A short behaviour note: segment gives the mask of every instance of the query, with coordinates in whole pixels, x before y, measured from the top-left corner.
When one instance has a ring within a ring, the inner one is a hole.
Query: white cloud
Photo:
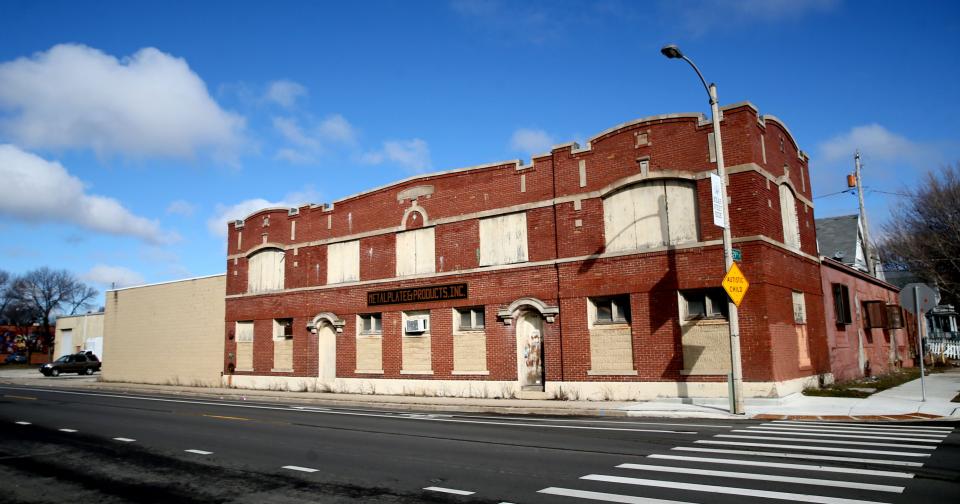
[[[510,145],[513,150],[522,152],[528,155],[548,152],[555,143],[554,138],[543,130],[535,129],[522,128],[515,131],[511,138]]]
[[[928,162],[939,157],[934,147],[918,143],[890,131],[881,125],[875,124],[857,126],[845,133],[836,136],[820,144],[818,149],[822,162],[831,163],[841,160],[852,160],[857,149],[874,160],[881,162],[916,161],[923,163]]]
[[[432,166],[429,148],[427,142],[418,138],[407,140],[385,141],[381,150],[364,153],[359,160],[367,164],[381,164],[387,162],[395,163],[409,170],[420,172],[428,170]]]
[[[307,95],[307,88],[296,82],[288,80],[277,80],[269,83],[264,98],[285,108],[292,108],[296,103],[299,98]]]
[[[4,184],[4,195],[0,200],[0,213],[31,222],[69,222],[94,231],[115,235],[132,236],[150,243],[158,244],[176,242],[179,238],[176,234],[162,231],[157,221],[135,215],[114,198],[88,194],[83,182],[70,174],[60,163],[49,161],[12,145],[0,145],[0,179]]]
[[[185,217],[191,217],[194,213],[196,209],[195,205],[184,200],[175,200],[169,204],[166,210],[166,214],[179,215]]]
[[[217,157],[232,158],[242,140],[243,118],[220,108],[210,96],[203,80],[191,70],[186,61],[152,48],[144,48],[129,57],[119,59],[87,46],[63,44],[33,55],[0,64],[0,131],[20,145],[32,148],[91,148],[101,155],[116,153],[133,156],[157,156],[190,158],[200,149],[211,149]]]
[[[281,201],[272,201],[262,198],[247,199],[232,205],[217,204],[213,215],[207,221],[208,231],[214,236],[225,238],[227,233],[227,224],[238,219],[244,219],[254,212],[267,208],[275,207],[286,208],[298,207],[308,203],[317,203],[321,196],[311,187],[306,187],[304,190],[287,194]]]
[[[800,18],[806,15],[832,11],[838,4],[840,0],[689,0],[684,2],[666,1],[662,3],[664,15],[681,18],[686,28],[695,35],[702,35],[714,28],[737,27],[750,23],[761,22],[769,23]]]
[[[315,162],[317,157],[325,152],[327,148],[337,145],[353,145],[356,141],[356,132],[352,125],[340,114],[332,114],[319,121],[315,121],[307,128],[302,127],[297,119],[292,117],[274,117],[273,122],[275,128],[290,145],[278,149],[275,158],[295,164],[306,164]]]
[[[100,285],[107,288],[119,288],[145,284],[145,278],[139,273],[125,267],[99,264],[80,276],[82,280]]]

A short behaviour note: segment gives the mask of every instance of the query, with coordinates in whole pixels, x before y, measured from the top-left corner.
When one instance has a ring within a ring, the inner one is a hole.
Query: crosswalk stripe
[[[773,443],[755,443],[735,441],[709,440],[698,440],[694,443],[701,444],[709,444],[739,446],[748,446],[802,450],[820,451],[837,452],[864,453],[882,455],[892,455],[908,457],[930,457],[930,454],[924,453],[906,452],[883,450],[876,450],[840,447],[783,444]]]
[[[905,487],[899,486],[885,485],[845,481],[764,474],[714,470],[642,464],[623,463],[616,468],[643,470],[647,471],[688,474],[707,476],[714,476],[728,478],[754,480],[813,485],[897,493],[902,493]]]
[[[649,458],[704,463],[766,467],[785,469],[838,473],[854,474],[872,476],[903,478],[913,478],[915,474],[897,471],[889,471],[827,466],[804,464],[780,463],[765,461],[687,456],[660,454],[653,454],[646,457]]]
[[[704,453],[714,453],[731,454],[745,456],[755,456],[775,458],[797,459],[808,460],[819,460],[843,462],[856,463],[867,463],[877,465],[885,465],[909,467],[923,467],[923,463],[917,462],[894,460],[847,457],[801,453],[779,452],[772,452],[749,450],[740,450],[717,448],[695,447],[675,447],[671,450]]]
[[[775,420],[770,423],[783,424],[816,425],[841,426],[854,426],[862,428],[878,428],[891,429],[914,430],[930,430],[952,432],[955,427],[939,426],[922,426],[906,425],[884,424],[874,424],[851,422],[810,421],[780,420]]]
[[[858,441],[830,440],[820,439],[810,439],[794,438],[778,436],[759,436],[728,434],[721,434],[713,436],[720,438],[752,439],[793,442],[814,442],[824,444],[859,445],[866,446],[887,447],[935,450],[937,446],[917,445],[894,443],[877,443]]]
[[[749,496],[798,502],[808,502],[822,504],[881,504],[876,501],[871,501],[840,498],[825,496],[784,492],[771,491],[743,488],[677,482],[593,474],[579,478],[585,480],[655,487],[724,494]]]
[[[314,468],[310,468],[299,466],[287,465],[289,466],[282,466],[283,469],[285,469],[302,472],[311,473],[318,472],[319,470]]]
[[[644,497],[600,492],[588,491],[553,487],[549,487],[538,491],[538,493],[561,496],[617,503],[622,504],[691,504],[684,502]]]
[[[926,439],[912,438],[906,439],[901,437],[869,435],[861,433],[840,434],[834,433],[824,433],[818,432],[814,433],[804,432],[785,432],[774,430],[763,430],[754,428],[748,429],[735,429],[730,431],[737,433],[757,433],[774,434],[794,436],[843,438],[858,439],[869,439],[884,440],[905,441],[940,444],[943,439]]]
[[[945,438],[950,435],[947,433],[933,433],[914,431],[906,431],[879,429],[862,429],[851,427],[838,427],[834,428],[817,426],[811,427],[776,425],[765,424],[761,426],[749,426],[748,429],[766,429],[779,431],[798,432],[821,432],[844,433],[878,433],[888,435],[895,434],[899,436],[923,438]]]

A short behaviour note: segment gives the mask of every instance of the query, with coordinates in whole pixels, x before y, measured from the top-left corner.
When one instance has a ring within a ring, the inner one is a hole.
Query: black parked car
[[[64,356],[51,363],[45,364],[40,368],[40,372],[45,376],[57,376],[62,373],[73,373],[90,375],[101,369],[101,363],[95,354],[91,352],[81,353]]]

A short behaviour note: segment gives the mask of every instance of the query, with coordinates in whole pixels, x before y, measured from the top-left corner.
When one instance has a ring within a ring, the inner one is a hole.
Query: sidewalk
[[[34,371],[27,373],[0,373],[0,383],[65,388],[123,394],[163,394],[187,397],[272,402],[303,405],[388,409],[431,412],[461,412],[521,415],[525,414],[579,416],[740,419],[789,419],[850,421],[881,420],[960,420],[960,403],[949,402],[960,392],[960,368],[926,377],[926,401],[920,401],[920,380],[915,380],[862,399],[805,396],[798,394],[776,399],[753,398],[746,401],[746,417],[729,414],[727,399],[669,399],[641,402],[612,402],[467,398],[369,395],[239,389],[100,382],[90,377],[63,377],[56,379],[37,377]]]

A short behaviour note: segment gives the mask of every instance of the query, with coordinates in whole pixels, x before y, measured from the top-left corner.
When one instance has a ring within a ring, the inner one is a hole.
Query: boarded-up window
[[[887,304],[887,329],[900,329],[904,328],[903,316],[901,306],[893,304]]]
[[[806,324],[807,318],[805,304],[804,293],[796,291],[792,293],[794,320],[796,324]]]
[[[864,328],[868,329],[879,328],[885,328],[887,324],[886,315],[886,306],[884,302],[880,301],[865,301],[863,304],[863,320]]]
[[[491,218],[481,219],[479,224],[480,238],[480,266],[508,264],[528,261],[527,232],[526,213],[516,213]]]
[[[332,284],[355,281],[359,281],[359,240],[354,240],[348,242],[336,243],[328,245],[327,254],[327,283]]]
[[[835,283],[832,286],[833,299],[834,301],[835,319],[837,324],[850,324],[852,321],[849,299],[849,291],[847,285]]]
[[[236,370],[242,370],[249,371],[253,369],[253,354],[252,349],[253,345],[254,325],[253,321],[244,321],[242,322],[236,322],[235,331],[236,343]]]
[[[236,322],[236,341],[239,343],[248,343],[253,341],[253,321],[247,322]]]
[[[279,249],[269,248],[257,252],[248,258],[248,292],[252,293],[282,290],[284,285],[285,252]]]
[[[697,209],[696,190],[692,182],[677,180],[659,180],[637,185],[617,192],[604,199],[604,218],[606,242],[606,251],[611,252],[634,250],[698,241]]]
[[[781,212],[784,240],[784,244],[795,249],[800,247],[800,232],[795,198],[793,192],[786,184],[780,186],[780,194]]]
[[[398,233],[396,237],[396,270],[397,276],[405,276],[435,272],[435,229],[431,227]]]

